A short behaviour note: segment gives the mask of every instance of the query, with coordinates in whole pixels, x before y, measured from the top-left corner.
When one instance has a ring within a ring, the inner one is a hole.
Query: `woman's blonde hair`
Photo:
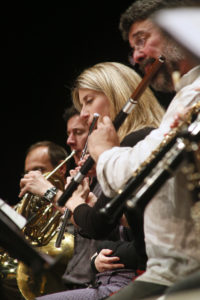
[[[141,77],[132,69],[124,64],[113,62],[105,62],[103,63],[99,63],[83,71],[77,78],[72,89],[72,98],[75,106],[80,112],[81,106],[79,96],[79,89],[90,89],[98,92],[102,92],[108,99],[110,103],[110,110],[111,119],[113,120],[125,104],[141,81]],[[145,127],[152,127],[157,128],[164,113],[164,111],[151,91],[148,87],[138,101],[138,103],[130,114],[126,119],[118,131],[120,141],[128,134],[133,131],[141,129]]]

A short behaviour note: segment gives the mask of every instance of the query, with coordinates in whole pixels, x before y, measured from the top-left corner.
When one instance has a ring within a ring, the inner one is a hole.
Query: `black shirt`
[[[98,253],[105,248],[114,250],[112,256],[120,256],[120,262],[125,263],[125,268],[136,269],[145,269],[146,261],[147,260],[145,248],[143,228],[143,216],[134,216],[135,221],[133,221],[133,215],[125,209],[119,211],[118,215],[114,218],[110,218],[100,213],[100,209],[104,207],[111,199],[107,197],[102,193],[101,194],[97,201],[93,207],[91,207],[86,204],[82,204],[77,207],[74,211],[74,220],[81,230],[80,232],[83,236],[88,237],[95,239],[104,239],[99,245]],[[131,239],[127,239],[127,242],[121,241],[116,241],[116,235],[113,234],[119,226],[119,221],[123,214],[124,212],[128,222],[132,230],[132,234]],[[124,147],[127,146],[132,147],[136,144],[152,131],[153,128],[143,128],[143,129],[133,132],[126,136],[122,142],[120,146]]]

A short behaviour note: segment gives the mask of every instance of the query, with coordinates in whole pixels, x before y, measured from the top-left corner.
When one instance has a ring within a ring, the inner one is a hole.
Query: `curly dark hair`
[[[121,15],[119,25],[119,29],[124,40],[127,41],[130,28],[131,27],[133,23],[144,20],[148,18],[155,12],[158,10],[166,8],[171,8],[189,6],[193,6],[198,5],[199,7],[199,0],[135,0],[128,8],[125,12]]]

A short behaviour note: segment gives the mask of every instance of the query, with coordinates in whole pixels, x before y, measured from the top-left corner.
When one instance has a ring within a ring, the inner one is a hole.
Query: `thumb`
[[[104,116],[102,120],[102,123],[106,125],[110,125],[112,122],[110,118],[111,117],[105,116]]]
[[[113,251],[109,249],[102,249],[101,253],[104,255],[111,255]]]

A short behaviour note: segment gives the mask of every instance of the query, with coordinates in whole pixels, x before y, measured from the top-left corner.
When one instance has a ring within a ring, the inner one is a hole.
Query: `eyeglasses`
[[[150,33],[140,33],[134,37],[132,41],[132,42],[134,45],[134,47],[132,47],[128,55],[128,59],[131,64],[134,65],[135,63],[133,59],[133,54],[135,51],[139,51],[143,49],[150,35],[148,34]]]
[[[134,58],[133,60],[133,55],[134,49],[131,48],[128,54],[128,61],[133,67],[135,65]]]

